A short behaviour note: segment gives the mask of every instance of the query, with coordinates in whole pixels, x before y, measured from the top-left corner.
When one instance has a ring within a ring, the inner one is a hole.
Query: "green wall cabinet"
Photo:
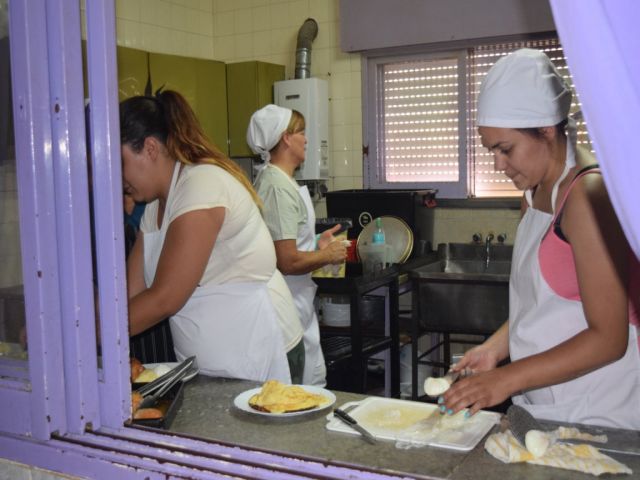
[[[148,79],[148,52],[130,48],[118,46],[116,52],[117,58],[118,80],[118,93],[119,101],[138,95],[144,95]]]
[[[144,91],[148,80],[148,52],[140,50],[118,46],[116,48],[118,91],[118,100],[121,101],[133,96],[140,95],[144,95]],[[87,53],[85,39],[82,43],[84,94],[85,98],[89,97],[88,90]]]
[[[227,78],[227,92],[229,132],[229,156],[234,157],[245,157],[253,155],[246,141],[246,133],[251,115],[260,108],[273,102],[273,82],[284,80],[285,76],[285,67],[281,65],[255,61],[226,64]]]
[[[223,62],[164,54],[149,53],[149,62],[152,87],[154,92],[160,87],[178,91],[185,97],[194,110],[206,134],[222,152],[228,155],[227,88],[225,64]]]

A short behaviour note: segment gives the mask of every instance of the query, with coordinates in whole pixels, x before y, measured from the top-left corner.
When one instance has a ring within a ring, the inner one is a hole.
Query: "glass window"
[[[18,196],[11,94],[11,79],[8,23],[6,2],[0,2],[0,266],[0,338],[0,359],[24,360],[26,356],[25,310],[24,303],[22,267],[18,210]]]
[[[365,135],[369,140],[368,154],[365,158],[365,187],[370,188],[438,188],[440,198],[484,197],[511,197],[522,195],[504,174],[494,169],[493,158],[480,143],[476,123],[476,100],[483,78],[494,63],[505,54],[523,47],[542,49],[549,56],[564,77],[574,86],[558,38],[539,39],[477,45],[448,52],[428,52],[384,57],[372,56],[367,58],[366,91],[370,92],[365,110],[369,112],[365,119]],[[577,113],[581,107],[575,93],[571,111],[578,123],[578,143],[590,147],[586,126]]]

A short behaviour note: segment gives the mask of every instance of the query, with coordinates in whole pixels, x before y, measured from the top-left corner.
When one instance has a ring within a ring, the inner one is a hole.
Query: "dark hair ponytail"
[[[241,168],[221,152],[207,137],[190,105],[180,93],[170,90],[158,90],[154,97],[141,96],[133,97],[123,101],[120,105],[121,145],[129,144],[134,151],[138,152],[143,148],[145,137],[152,136],[163,142],[171,157],[184,164],[210,163],[221,167],[237,179],[248,190],[256,204],[261,208],[262,203],[256,192]]]

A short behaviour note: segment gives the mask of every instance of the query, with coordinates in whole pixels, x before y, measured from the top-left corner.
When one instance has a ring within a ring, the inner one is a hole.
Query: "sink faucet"
[[[491,242],[494,238],[494,234],[491,232],[489,232],[486,237],[485,239],[486,259],[485,265],[485,269],[488,269],[490,261],[490,246]]]

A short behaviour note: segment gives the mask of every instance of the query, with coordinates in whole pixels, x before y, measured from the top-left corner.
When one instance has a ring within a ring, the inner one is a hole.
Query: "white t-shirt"
[[[165,211],[169,222],[190,211],[219,207],[225,207],[225,217],[210,257],[200,282],[201,286],[260,281],[268,282],[275,274],[276,278],[269,283],[269,292],[279,318],[279,322],[284,334],[285,347],[288,352],[302,339],[302,327],[290,293],[280,273],[276,268],[276,258],[274,246],[270,234],[252,197],[243,185],[230,174],[220,167],[210,164],[184,165],[173,190],[169,196]],[[146,205],[140,228],[143,233],[157,232],[158,200]]]

